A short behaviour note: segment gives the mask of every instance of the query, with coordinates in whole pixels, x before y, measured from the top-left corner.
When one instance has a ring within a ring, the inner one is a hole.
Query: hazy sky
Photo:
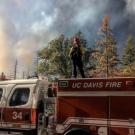
[[[13,71],[13,66],[15,63],[15,59],[17,59],[19,68],[17,72],[22,72],[22,70],[27,69],[29,65],[31,65],[34,56],[36,51],[40,48],[44,47],[50,40],[60,35],[60,34],[64,34],[68,37],[72,36],[76,31],[81,30],[86,37],[89,42],[89,46],[93,46],[97,37],[96,34],[99,28],[101,23],[104,16],[109,15],[111,19],[110,23],[115,35],[118,42],[118,48],[122,50],[123,46],[123,43],[126,39],[129,34],[133,34],[135,37],[135,0],[0,0],[0,72],[4,71],[4,72],[8,73]]]

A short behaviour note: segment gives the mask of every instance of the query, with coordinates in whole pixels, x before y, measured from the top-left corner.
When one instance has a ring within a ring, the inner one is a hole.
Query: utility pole
[[[17,63],[18,65],[17,58],[15,62],[14,75],[14,81],[16,79],[17,69]]]
[[[22,76],[23,80],[25,77],[25,72],[23,71]]]
[[[38,68],[39,64],[39,57],[37,55],[37,70],[36,68],[37,72],[36,70],[37,74],[37,78],[39,75],[39,66]]]
[[[28,64],[27,73],[27,79],[31,78],[30,77],[30,68]]]

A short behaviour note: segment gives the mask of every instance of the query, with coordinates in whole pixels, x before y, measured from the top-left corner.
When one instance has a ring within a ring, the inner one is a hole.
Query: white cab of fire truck
[[[14,80],[4,81],[0,82],[0,130],[3,131],[12,131],[21,132],[25,135],[38,135],[40,134],[41,135],[41,130],[39,129],[43,129],[46,124],[44,120],[43,121],[44,113],[44,100],[46,96],[46,92],[48,87],[48,81],[44,79],[43,80],[33,79],[27,79],[25,80]]]

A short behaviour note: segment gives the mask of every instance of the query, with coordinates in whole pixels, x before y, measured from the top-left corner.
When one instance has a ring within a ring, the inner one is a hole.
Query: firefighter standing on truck
[[[82,57],[83,55],[83,49],[80,45],[80,39],[78,37],[74,37],[73,41],[73,45],[70,50],[70,53],[69,54],[72,61],[72,77],[76,78],[77,76],[77,66],[79,69],[80,73],[83,79],[84,78],[85,78],[83,67]]]

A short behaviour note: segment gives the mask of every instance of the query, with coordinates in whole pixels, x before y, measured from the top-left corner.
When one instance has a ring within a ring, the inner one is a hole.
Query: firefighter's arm
[[[82,56],[85,52],[85,50],[82,46],[80,49]]]
[[[70,49],[69,56],[71,59],[72,50],[73,52],[73,47]]]

